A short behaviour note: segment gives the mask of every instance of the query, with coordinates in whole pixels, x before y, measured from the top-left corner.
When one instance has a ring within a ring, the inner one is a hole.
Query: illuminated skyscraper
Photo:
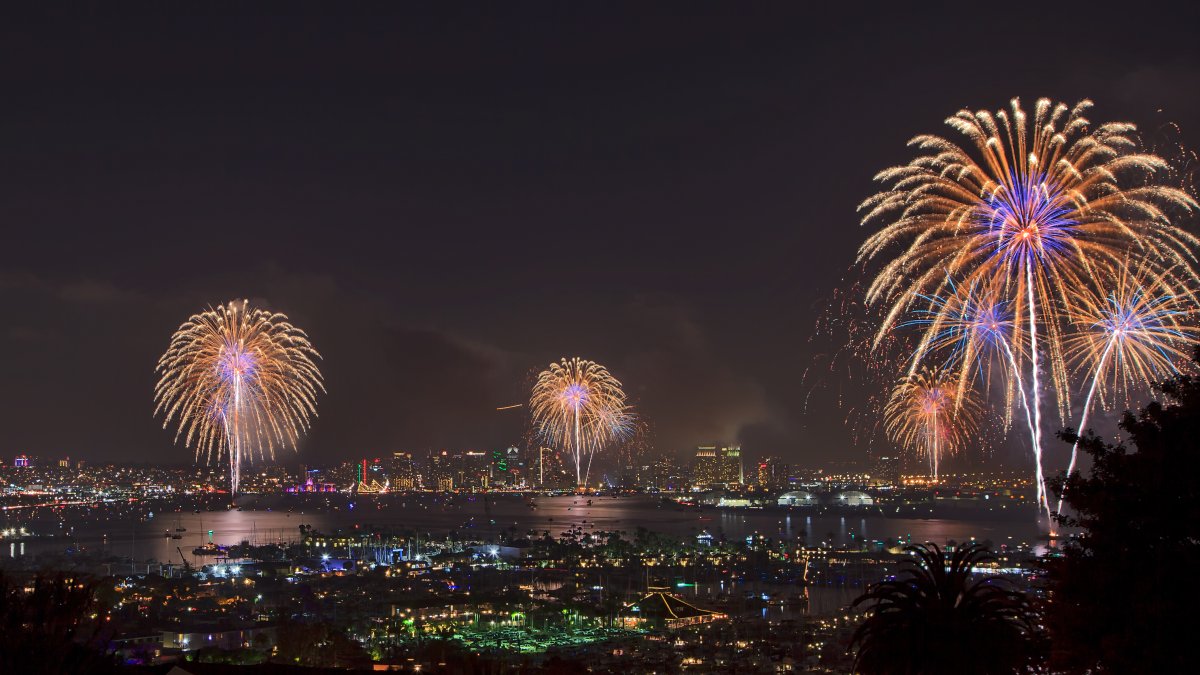
[[[744,477],[740,446],[726,446],[708,445],[710,446],[698,446],[693,464],[693,486],[702,489],[725,488],[744,485]]]
[[[782,462],[780,457],[768,456],[763,458],[758,462],[755,477],[754,475],[755,483],[762,488],[771,488],[778,487],[786,483],[788,470],[788,466]]]
[[[394,452],[388,472],[389,480],[393,490],[406,491],[417,490],[421,488],[418,466],[411,453],[405,452]]]
[[[876,485],[894,485],[899,482],[901,470],[901,457],[893,451],[884,455],[875,455],[872,459],[869,471],[869,483]]]

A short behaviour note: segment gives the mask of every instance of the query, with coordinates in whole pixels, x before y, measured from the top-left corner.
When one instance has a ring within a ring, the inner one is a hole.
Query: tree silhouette
[[[1051,490],[1070,506],[1058,519],[1063,525],[1082,528],[1081,534],[1068,541],[1061,555],[1046,560],[1049,579],[1046,621],[1052,636],[1051,667],[1055,672],[1158,673],[1195,671],[1195,657],[1190,648],[1200,601],[1200,587],[1189,578],[1200,561],[1200,378],[1181,375],[1156,387],[1163,401],[1151,402],[1135,414],[1127,411],[1119,424],[1126,444],[1108,444],[1091,433],[1080,439],[1080,449],[1093,458],[1089,475],[1060,476],[1051,481]],[[1079,437],[1069,430],[1060,435],[1070,443]]]
[[[312,623],[285,621],[280,624],[277,630],[277,650],[271,660],[280,663],[303,666],[348,667],[363,666],[369,663],[369,657],[360,644],[332,625],[325,623]]]
[[[105,673],[113,671],[113,659],[106,654],[103,632],[106,614],[96,601],[96,586],[94,582],[77,580],[62,573],[52,576],[37,575],[26,583],[0,572],[0,673],[18,673],[31,675],[69,673]]]
[[[976,566],[992,558],[986,548],[974,543],[960,548],[949,559],[937,545],[911,545],[904,549],[916,559],[906,561],[906,567],[897,576],[874,585],[853,604],[868,605],[869,617],[856,629],[850,646],[857,647],[856,672],[872,675],[935,675],[970,672],[988,675],[1025,672],[1039,661],[1040,643],[1033,619],[1033,612],[1024,594],[1013,589],[1003,577],[991,576],[972,580]]]

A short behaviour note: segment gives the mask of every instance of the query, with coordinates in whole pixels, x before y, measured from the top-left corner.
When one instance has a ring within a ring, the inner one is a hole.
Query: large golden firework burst
[[[570,453],[575,465],[577,486],[586,485],[593,455],[608,443],[624,438],[632,431],[634,419],[620,382],[601,364],[576,357],[551,364],[539,374],[531,393],[530,410],[535,430],[547,445]]]
[[[258,456],[273,458],[276,448],[294,448],[316,413],[316,395],[324,390],[321,374],[314,361],[320,358],[304,332],[290,324],[285,315],[254,308],[245,301],[233,301],[190,317],[176,330],[156,369],[160,376],[154,394],[156,416],[162,413],[164,428],[175,422],[177,440],[182,437],[185,445],[207,459],[229,457],[231,492],[237,493],[241,461]]]

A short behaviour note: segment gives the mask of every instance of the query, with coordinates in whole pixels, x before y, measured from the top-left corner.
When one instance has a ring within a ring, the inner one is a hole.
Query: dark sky
[[[771,452],[805,464],[858,455],[839,410],[822,396],[806,410],[811,327],[863,239],[854,207],[874,190],[872,174],[909,156],[904,143],[962,107],[997,109],[1013,96],[1095,100],[1094,120],[1129,119],[1148,129],[1176,120],[1190,146],[1200,146],[1200,48],[1197,16],[1132,2],[1121,14],[1074,2],[1060,10],[985,3],[920,14],[905,2],[882,14],[850,2],[844,15],[814,12],[807,3],[569,3],[452,9],[445,3],[389,3],[387,15],[357,2],[350,13],[334,14],[296,3],[234,15],[93,8],[0,19],[0,261],[0,454],[185,462],[189,456],[151,416],[154,365],[176,325],[206,305],[243,297],[290,315],[320,349],[329,392],[300,457],[312,463],[415,448],[493,446],[516,441],[523,427],[519,413],[497,414],[494,407],[523,400],[531,373],[560,356],[579,355],[605,363],[627,386],[663,450],[682,450],[708,440],[739,440],[751,456]]]

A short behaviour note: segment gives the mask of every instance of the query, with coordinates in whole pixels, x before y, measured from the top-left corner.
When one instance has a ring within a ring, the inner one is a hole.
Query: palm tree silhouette
[[[876,584],[854,602],[854,606],[867,604],[870,615],[855,631],[850,646],[857,649],[854,671],[869,675],[937,675],[966,672],[993,675],[1027,672],[1038,663],[1042,645],[1032,609],[1024,593],[1014,590],[1009,580],[994,575],[972,580],[976,566],[994,558],[986,547],[975,543],[958,548],[949,559],[937,545],[910,545],[904,549],[914,557],[898,575]]]

